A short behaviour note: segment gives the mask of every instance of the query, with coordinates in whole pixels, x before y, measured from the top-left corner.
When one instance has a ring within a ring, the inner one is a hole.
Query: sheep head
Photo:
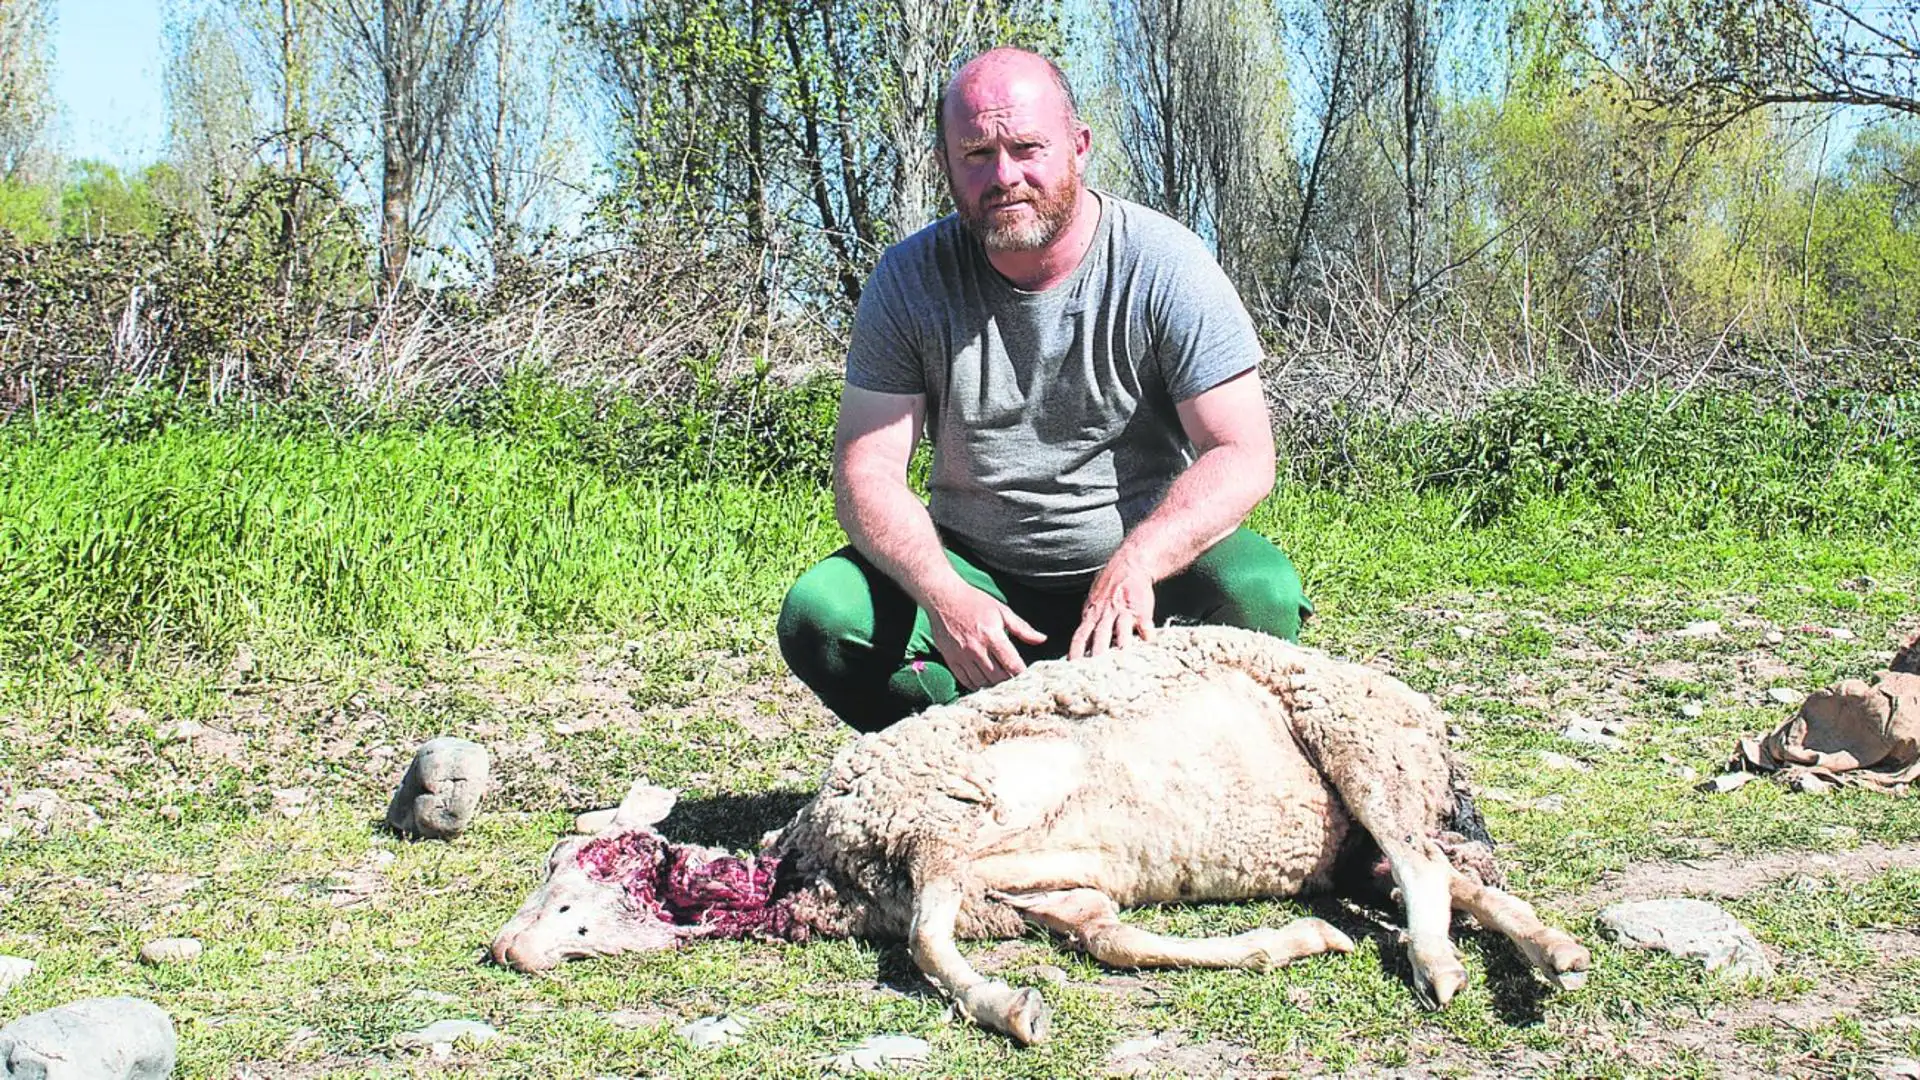
[[[654,827],[673,807],[677,793],[642,782],[635,783],[608,826],[593,836],[562,841],[549,853],[547,878],[494,940],[490,951],[497,962],[527,972],[547,970],[569,959],[665,949],[689,939],[753,937],[801,941],[810,931],[795,914],[795,881],[778,879],[781,861],[777,856],[736,857],[718,849],[667,841]]]
[[[549,852],[546,879],[493,940],[490,951],[495,961],[524,972],[545,971],[571,959],[664,949],[677,944],[689,931],[663,918],[650,885],[669,845],[653,827],[671,811],[677,793],[642,782],[635,783],[610,824],[596,835],[562,840]]]

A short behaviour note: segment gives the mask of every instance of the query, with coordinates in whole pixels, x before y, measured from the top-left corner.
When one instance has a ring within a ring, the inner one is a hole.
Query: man
[[[852,335],[834,456],[836,512],[852,543],[808,571],[789,592],[778,626],[787,663],[844,721],[864,732],[1014,675],[1039,658],[1092,656],[1151,636],[1156,618],[1242,625],[1294,639],[1310,609],[1288,557],[1240,523],[1274,483],[1274,446],[1257,369],[1261,348],[1241,301],[1199,238],[1167,217],[1084,186],[1082,176],[1092,144],[1060,69],[1036,53],[1002,47],[968,61],[945,90],[938,115],[938,156],[958,211],[886,251],[861,298]],[[929,506],[909,488],[908,465],[923,426],[933,446]]]

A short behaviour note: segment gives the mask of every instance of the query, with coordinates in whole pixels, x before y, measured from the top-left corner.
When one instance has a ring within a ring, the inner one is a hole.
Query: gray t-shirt
[[[1257,366],[1263,354],[1239,296],[1200,239],[1182,225],[1148,208],[1097,191],[1102,218],[1087,254],[1070,279],[1039,293],[1020,291],[993,269],[978,241],[950,214],[886,251],[861,296],[847,360],[847,383],[875,392],[927,395],[927,434],[933,450],[929,508],[934,521],[995,569],[1037,585],[1083,585],[1104,566],[1128,531],[1152,510],[1194,455],[1173,406]]]

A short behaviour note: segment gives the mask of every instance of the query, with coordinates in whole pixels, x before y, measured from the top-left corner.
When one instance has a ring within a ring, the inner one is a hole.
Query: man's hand
[[[1144,566],[1122,556],[1109,563],[1097,577],[1089,592],[1081,620],[1072,639],[1068,654],[1070,660],[1104,653],[1110,647],[1123,647],[1136,639],[1150,641],[1153,633],[1154,577]]]
[[[1044,642],[1047,638],[995,597],[968,585],[928,609],[934,641],[941,657],[960,684],[971,691],[996,684],[1024,671],[1026,666],[1013,641],[1014,637],[1031,646]]]

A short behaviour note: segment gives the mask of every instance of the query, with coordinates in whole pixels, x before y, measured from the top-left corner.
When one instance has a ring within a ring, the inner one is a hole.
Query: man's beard
[[[1081,189],[1079,170],[1071,166],[1067,178],[1055,190],[1033,189],[1027,201],[1033,214],[1021,220],[997,222],[992,210],[987,207],[987,201],[1007,194],[1001,189],[993,189],[986,193],[979,204],[967,205],[956,191],[951,191],[963,225],[991,252],[1025,252],[1039,249],[1052,242],[1073,218]]]

